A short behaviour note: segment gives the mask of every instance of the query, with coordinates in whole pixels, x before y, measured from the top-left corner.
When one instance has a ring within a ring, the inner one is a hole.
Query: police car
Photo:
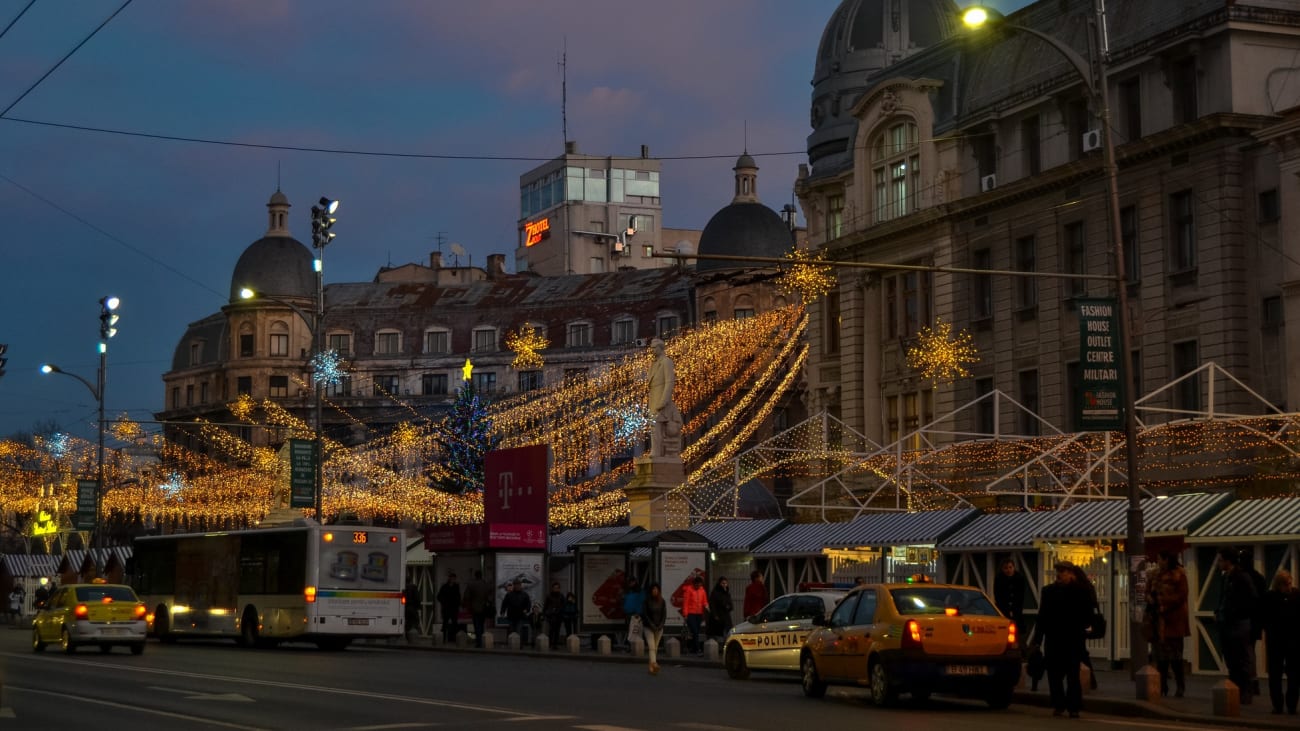
[[[829,616],[838,600],[845,595],[844,591],[820,590],[788,594],[777,598],[757,613],[732,628],[727,637],[724,648],[724,665],[729,676],[735,679],[746,679],[752,670],[799,670],[799,653],[804,641],[813,628],[815,618]]]

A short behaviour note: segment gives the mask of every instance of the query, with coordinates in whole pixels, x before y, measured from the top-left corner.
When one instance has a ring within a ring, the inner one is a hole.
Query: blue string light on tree
[[[438,483],[438,488],[457,495],[482,491],[484,482],[484,459],[486,454],[497,446],[500,438],[492,436],[492,421],[489,415],[487,402],[479,396],[471,380],[466,379],[458,391],[450,413],[438,439],[440,450],[444,457],[446,466],[450,474]],[[467,360],[466,372],[472,367]]]
[[[61,432],[55,432],[49,436],[46,442],[46,447],[51,456],[57,459],[61,459],[66,455],[70,445],[68,434]]]
[[[312,357],[311,362],[314,380],[322,385],[337,385],[342,381],[345,373],[342,357],[338,351],[332,349],[318,353]]]

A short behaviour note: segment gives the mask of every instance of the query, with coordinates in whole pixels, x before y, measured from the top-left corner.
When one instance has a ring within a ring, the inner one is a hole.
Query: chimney
[[[578,154],[578,143],[575,141],[566,141],[565,146],[565,153],[568,155],[574,155]]]
[[[442,269],[442,251],[435,251],[430,253],[430,268],[435,271]]]
[[[649,159],[649,149],[648,145],[640,145],[640,151],[641,149],[640,155],[642,159]]]
[[[495,280],[505,276],[505,260],[506,258],[504,254],[492,254],[487,257],[487,278],[490,280]]]

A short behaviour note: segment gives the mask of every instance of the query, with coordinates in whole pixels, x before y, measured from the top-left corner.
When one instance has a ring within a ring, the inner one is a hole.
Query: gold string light
[[[541,329],[523,323],[518,330],[508,334],[506,340],[506,347],[516,354],[510,366],[516,370],[540,369],[544,364],[544,360],[540,352],[550,346],[550,341],[546,338]]]
[[[907,363],[910,368],[920,371],[922,377],[936,384],[949,384],[958,378],[970,377],[968,366],[979,362],[978,352],[969,333],[964,330],[953,332],[952,324],[938,318],[933,326],[924,327],[917,336],[916,341],[907,351]]]
[[[837,281],[832,267],[824,263],[826,254],[821,251],[813,252],[797,248],[786,253],[785,257],[790,263],[776,281],[777,288],[787,294],[798,294],[804,302],[810,302],[827,294],[836,287]]]

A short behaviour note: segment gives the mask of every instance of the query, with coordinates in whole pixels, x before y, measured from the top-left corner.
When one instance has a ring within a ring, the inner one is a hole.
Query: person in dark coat
[[[449,644],[453,642],[459,630],[459,612],[462,605],[461,589],[458,583],[456,573],[448,573],[447,580],[440,589],[436,597],[442,616],[443,637],[445,642]]]
[[[1159,571],[1151,588],[1156,607],[1154,639],[1157,646],[1157,665],[1161,680],[1161,695],[1168,695],[1168,676],[1171,669],[1176,684],[1175,695],[1181,698],[1185,693],[1185,674],[1183,654],[1185,637],[1190,636],[1189,605],[1189,588],[1186,573],[1179,563],[1177,554],[1172,551],[1164,551],[1159,554]]]
[[[528,594],[524,591],[522,582],[517,580],[512,583],[512,590],[506,593],[502,600],[501,611],[508,621],[509,633],[514,634],[519,634],[521,645],[526,645],[529,639],[530,617],[532,602]]]
[[[419,620],[419,593],[415,584],[408,582],[405,587],[403,594],[404,598],[404,616],[405,628],[407,632],[416,631],[420,631]]]
[[[544,601],[542,609],[543,617],[546,622],[550,644],[552,648],[558,647],[561,629],[562,617],[565,602],[565,598],[559,582],[553,582],[550,591]]]
[[[1251,693],[1258,696],[1261,692],[1258,676],[1257,647],[1263,635],[1264,624],[1263,609],[1263,598],[1269,589],[1269,582],[1259,571],[1254,568],[1253,551],[1250,547],[1239,548],[1239,568],[1249,577],[1254,588],[1257,600],[1254,613],[1251,619],[1251,638],[1247,648],[1250,671]]]
[[[577,598],[575,592],[568,592],[565,597],[565,601],[562,610],[562,617],[564,628],[564,633],[566,637],[570,636],[576,633],[579,613],[579,608]]]
[[[743,604],[743,611],[746,618],[757,614],[768,604],[768,593],[761,573],[756,570],[750,574],[751,581],[746,587]]]
[[[660,669],[657,659],[658,646],[663,633],[667,615],[667,603],[662,595],[660,585],[656,583],[651,583],[642,604],[641,615],[644,636],[649,658],[649,672],[656,675]]]
[[[1014,561],[1009,557],[1002,560],[998,574],[994,577],[994,597],[997,608],[1005,616],[1012,620],[1019,626],[1023,626],[1023,607],[1026,590],[1026,582],[1024,576],[1016,570]]]
[[[486,622],[494,607],[494,601],[491,585],[483,579],[482,570],[476,569],[473,573],[473,578],[467,585],[463,593],[463,605],[465,609],[471,616],[475,637],[475,647],[480,648],[484,646],[483,637],[485,632]]]
[[[722,640],[733,625],[732,618],[733,604],[730,594],[728,580],[724,577],[720,577],[716,583],[709,597],[708,612],[708,634]]]
[[[1300,591],[1294,584],[1291,574],[1283,569],[1276,574],[1263,602],[1264,634],[1269,691],[1273,714],[1281,714],[1285,705],[1286,712],[1295,716],[1300,705]],[[1287,680],[1285,697],[1283,693],[1283,675]]]
[[[1087,587],[1079,583],[1078,576],[1073,565],[1067,562],[1056,563],[1056,582],[1043,588],[1032,644],[1035,648],[1041,638],[1054,714],[1059,717],[1068,711],[1070,718],[1078,718],[1081,709],[1082,693],[1080,682],[1080,666],[1086,653],[1085,636],[1094,612],[1094,604]]]
[[[1097,615],[1100,611],[1097,593],[1095,587],[1082,568],[1075,564],[1071,564],[1071,571],[1075,576],[1077,584],[1085,589],[1088,596],[1088,605],[1091,609],[1089,628],[1092,624],[1092,615]],[[1082,664],[1089,669],[1089,681],[1091,690],[1097,690],[1098,682],[1090,655],[1085,643],[1082,652]]]
[[[1249,575],[1239,567],[1240,555],[1236,549],[1224,547],[1218,552],[1217,565],[1222,577],[1219,604],[1215,611],[1215,623],[1219,630],[1220,642],[1228,672],[1229,680],[1238,687],[1240,704],[1250,704],[1253,700],[1249,648],[1251,644],[1252,620],[1257,610],[1258,598],[1254,584]]]

